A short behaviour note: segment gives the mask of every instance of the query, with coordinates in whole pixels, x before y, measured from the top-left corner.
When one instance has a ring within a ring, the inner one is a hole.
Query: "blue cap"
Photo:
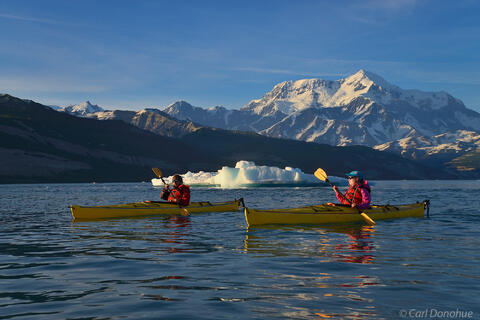
[[[359,171],[351,171],[351,172],[346,174],[347,177],[358,177],[360,179],[364,178],[363,177],[362,173]]]

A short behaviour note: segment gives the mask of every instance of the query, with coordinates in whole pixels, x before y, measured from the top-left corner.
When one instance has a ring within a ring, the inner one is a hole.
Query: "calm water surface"
[[[479,207],[480,181],[377,181],[373,188],[373,203],[398,204],[431,199],[431,219],[412,218],[378,222],[374,227],[361,225],[329,226],[278,226],[247,228],[242,212],[195,214],[189,217],[154,217],[83,222],[72,222],[68,206],[72,204],[91,205],[122,203],[149,199],[158,200],[159,191],[148,183],[88,184],[0,185],[0,319],[321,319],[330,318],[353,319],[384,319],[413,318],[415,312],[427,310],[430,316],[443,311],[471,311],[473,320],[480,318],[480,211]],[[292,207],[334,201],[333,191],[326,187],[311,188],[267,188],[224,190],[194,188],[192,200],[220,201],[243,197],[249,207]]]

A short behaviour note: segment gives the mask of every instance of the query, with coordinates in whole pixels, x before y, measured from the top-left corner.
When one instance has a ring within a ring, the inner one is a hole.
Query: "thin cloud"
[[[34,22],[38,23],[53,24],[61,24],[61,22],[53,20],[45,19],[41,19],[32,17],[28,17],[15,15],[10,14],[0,13],[0,18],[15,20],[20,21]]]
[[[396,15],[413,10],[422,0],[371,0],[367,1],[363,1],[354,3],[341,12],[345,19],[358,23],[374,26],[380,26],[385,25],[394,20]]]
[[[381,9],[394,10],[403,9],[407,8],[408,9],[414,6],[419,2],[421,1],[417,0],[368,0],[370,1],[363,2],[363,6],[369,8]]]

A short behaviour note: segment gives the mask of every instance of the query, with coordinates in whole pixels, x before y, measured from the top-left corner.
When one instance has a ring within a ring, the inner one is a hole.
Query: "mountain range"
[[[186,168],[188,155],[194,151],[188,146],[172,138],[161,136],[138,128],[121,121],[101,121],[73,116],[67,113],[54,111],[49,107],[27,100],[23,100],[4,94],[0,96],[0,182],[72,182],[95,181],[136,181],[147,176],[144,169],[159,165],[169,171]],[[163,152],[170,149],[176,153]],[[152,146],[163,146],[158,149]]]
[[[367,71],[361,70],[351,76],[335,81],[312,79],[281,82],[260,99],[254,100],[239,110],[228,110],[222,107],[214,107],[207,109],[194,107],[183,101],[172,104],[162,111],[180,120],[189,120],[204,125],[226,129],[249,130],[271,137],[286,138],[340,146],[355,145],[365,145],[381,150],[391,151],[416,159],[427,158],[435,154],[449,154],[450,159],[480,146],[480,114],[467,108],[461,101],[444,92],[424,92],[417,90],[405,90],[389,83],[379,76]],[[457,137],[461,140],[467,138],[468,144],[458,143]],[[446,143],[452,145],[447,148]]]
[[[76,116],[100,120],[120,120],[140,128],[163,136],[174,137],[180,137],[204,126],[197,124],[190,121],[179,120],[171,116],[166,113],[154,108],[148,109],[144,109],[140,111],[116,110],[104,110],[96,105],[94,106],[88,101],[81,104],[70,106],[66,108],[59,109],[58,111],[63,111]]]
[[[451,166],[456,163],[455,159],[469,153],[475,154],[480,148],[480,114],[465,107],[464,103],[445,92],[425,92],[417,90],[406,90],[392,84],[376,74],[362,70],[358,72],[348,77],[334,81],[318,79],[310,79],[280,82],[269,92],[259,99],[253,100],[239,110],[233,110],[220,106],[208,108],[195,107],[184,101],[178,101],[163,109],[146,109],[139,112],[127,111],[105,111],[87,102],[80,105],[66,107],[62,110],[75,115],[100,119],[119,119],[155,133],[168,136],[183,136],[203,126],[231,130],[253,131],[265,136],[328,144],[335,146],[364,145],[378,150],[391,152],[432,165],[443,166]]]
[[[346,172],[361,168],[370,179],[405,179],[456,178],[455,174],[446,170],[432,168],[387,152],[377,151],[368,147],[356,146],[337,147],[323,144],[262,136],[256,133],[226,130],[199,126],[188,130],[174,138],[169,137],[140,128],[130,122],[143,114],[148,120],[157,115],[167,123],[190,124],[172,118],[154,110],[121,113],[102,111],[106,120],[71,115],[67,112],[59,112],[38,103],[4,94],[0,96],[0,183],[49,182],[136,181],[150,180],[153,176],[150,167],[159,167],[168,175],[190,171],[217,171],[223,166],[233,166],[239,160],[253,161],[259,165],[268,165],[282,167],[288,166],[300,168],[305,172],[312,172],[320,166],[332,175],[342,175]],[[113,118],[124,117],[123,120],[108,120],[107,114],[114,114]]]

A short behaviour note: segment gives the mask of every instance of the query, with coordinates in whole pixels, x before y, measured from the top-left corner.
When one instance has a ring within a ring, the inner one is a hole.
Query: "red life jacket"
[[[342,200],[342,204],[350,204],[352,203],[359,204],[363,201],[362,196],[360,188],[362,188],[366,189],[369,193],[371,192],[370,187],[366,184],[358,184],[358,183],[348,188],[344,195],[345,200]]]
[[[185,206],[189,205],[190,201],[190,187],[183,184],[179,186],[175,188],[175,187],[171,190],[168,196],[168,202],[172,202],[177,203],[183,206]]]

